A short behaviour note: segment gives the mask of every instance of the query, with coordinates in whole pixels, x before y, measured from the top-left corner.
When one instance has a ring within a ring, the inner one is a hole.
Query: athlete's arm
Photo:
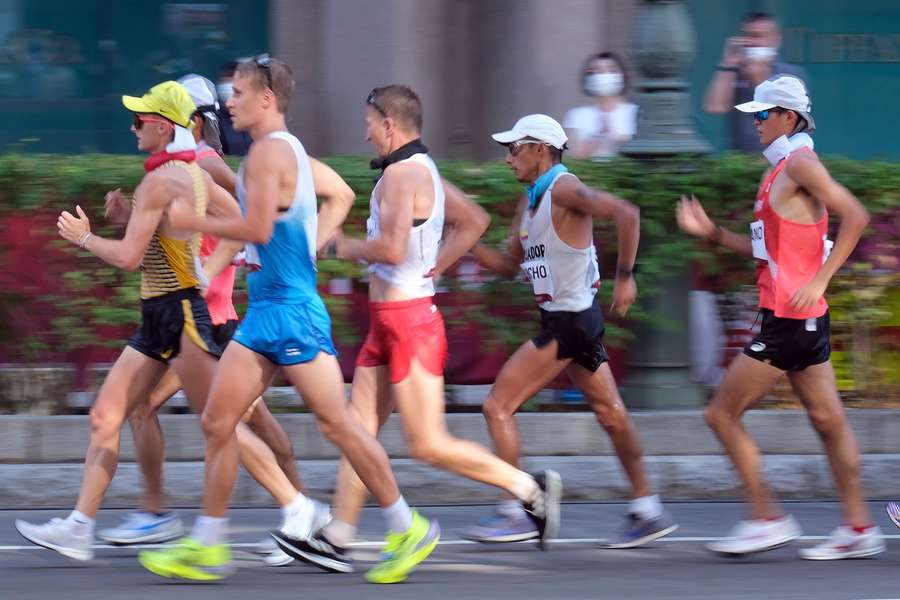
[[[355,193],[345,181],[329,166],[311,157],[309,157],[316,196],[322,200],[318,215],[316,250],[321,250],[333,237],[345,220],[356,198]]]
[[[557,206],[592,216],[614,220],[616,224],[618,249],[616,274],[611,309],[623,317],[636,299],[637,289],[633,274],[633,270],[640,237],[640,211],[635,205],[610,193],[590,188],[574,177],[566,177],[559,180],[554,189],[553,200]]]
[[[271,236],[276,218],[282,171],[288,167],[284,156],[288,156],[294,164],[293,154],[288,154],[282,146],[285,142],[275,139],[263,139],[252,144],[246,161],[244,170],[247,196],[246,201],[246,215],[236,214],[219,216],[211,214],[203,218],[197,217],[192,206],[185,202],[173,202],[169,210],[169,220],[176,227],[210,234],[217,237],[262,244],[267,242]]]
[[[135,270],[140,264],[146,249],[159,224],[172,193],[170,183],[159,177],[149,177],[136,190],[135,200],[124,236],[121,240],[106,239],[91,233],[89,219],[80,206],[76,206],[77,217],[65,210],[58,219],[58,228],[62,237],[92,253],[102,260],[114,266],[128,270]]]
[[[236,175],[234,172],[222,158],[217,155],[207,157],[198,161],[198,165],[211,176],[214,182],[223,188],[232,196],[236,197]]]
[[[490,216],[477,204],[469,199],[462,190],[446,180],[442,179],[445,196],[445,224],[450,224],[450,230],[444,237],[437,259],[433,274],[439,276],[454,264],[473,247],[490,224]]]
[[[752,245],[749,235],[743,235],[732,232],[716,224],[710,219],[697,198],[693,196],[689,199],[683,195],[676,208],[676,216],[679,227],[687,233],[707,240],[715,244],[728,248],[737,253],[746,256],[752,256]]]
[[[813,197],[824,203],[828,210],[840,216],[840,225],[834,246],[828,258],[810,282],[795,293],[791,300],[792,306],[799,310],[810,308],[822,297],[831,279],[848,258],[857,244],[870,219],[869,213],[849,190],[834,180],[820,161],[812,157],[798,156],[788,162],[785,170],[788,176]]]
[[[381,182],[380,221],[379,219],[380,237],[372,240],[360,240],[345,238],[338,241],[337,252],[339,257],[353,260],[362,259],[370,263],[399,264],[405,261],[408,241],[413,221],[413,210],[414,198],[419,180],[418,174],[419,165],[394,163],[385,170]]]
[[[523,249],[518,233],[518,228],[520,227],[523,215],[528,203],[527,197],[523,196],[519,201],[514,219],[510,225],[510,233],[507,240],[505,253],[479,242],[472,249],[472,253],[478,263],[484,268],[507,278],[512,279],[516,277],[520,270],[523,257]]]
[[[640,229],[640,211],[635,205],[610,193],[590,188],[574,177],[560,178],[553,190],[553,201],[555,205],[595,217],[610,219],[616,222],[618,246],[618,267],[629,272],[633,268],[639,243]]]

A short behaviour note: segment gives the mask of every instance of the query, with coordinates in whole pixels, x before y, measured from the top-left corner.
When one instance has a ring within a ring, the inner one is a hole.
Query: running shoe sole
[[[235,570],[231,564],[206,570],[200,568],[194,567],[187,568],[179,573],[172,569],[166,567],[164,564],[158,563],[143,553],[139,553],[138,558],[140,564],[147,570],[156,575],[169,579],[173,579],[193,581],[203,581],[208,582],[221,580],[233,574]]]
[[[65,557],[80,561],[89,561],[93,559],[94,553],[92,549],[85,550],[81,550],[69,547],[60,546],[28,535],[21,530],[20,524],[28,524],[20,520],[15,520],[15,526],[16,530],[23,538],[32,543],[39,546],[56,552]]]
[[[800,535],[795,535],[778,541],[766,546],[743,551],[728,551],[716,549],[714,546],[706,545],[707,549],[722,556],[733,557],[733,558],[746,556],[752,554],[765,552],[777,549],[788,545],[797,539]]]
[[[629,549],[643,546],[668,535],[677,530],[679,526],[676,524],[673,525],[658,531],[646,535],[633,541],[622,543],[616,543],[612,542],[603,544],[601,547],[607,549]]]
[[[547,549],[548,542],[558,536],[560,524],[560,505],[562,493],[562,479],[558,472],[548,468],[545,472],[546,513],[546,521],[543,534],[539,539],[539,547],[543,550]]]
[[[293,540],[276,531],[271,534],[280,548],[288,555],[296,559],[329,572],[336,573],[350,573],[354,571],[352,564],[345,562],[332,559],[310,551],[306,548],[301,547],[295,544]]]
[[[125,546],[138,544],[157,543],[164,543],[181,538],[184,534],[183,530],[176,531],[178,532],[173,531],[161,533],[145,535],[141,537],[128,539],[123,537],[118,537],[114,535],[110,535],[103,532],[98,532],[97,537],[102,540],[110,544],[118,546]]]
[[[483,537],[473,536],[475,535],[468,536],[464,534],[460,534],[460,538],[467,540],[485,544],[498,544],[522,542],[536,539],[540,537],[538,531],[534,530],[526,533],[519,533],[500,536]]]
[[[819,561],[851,559],[859,559],[870,558],[882,553],[886,550],[885,544],[880,546],[858,551],[851,552],[838,556],[828,556],[822,555],[818,556],[812,555],[807,555],[802,549],[799,553],[800,558],[807,560],[815,560]]]

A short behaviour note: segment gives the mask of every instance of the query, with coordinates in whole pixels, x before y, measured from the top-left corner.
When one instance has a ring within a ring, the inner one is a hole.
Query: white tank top
[[[561,173],[551,183],[534,214],[528,209],[524,212],[519,230],[519,236],[524,252],[521,267],[532,284],[536,301],[543,310],[558,312],[577,312],[585,310],[591,306],[600,283],[596,250],[593,243],[582,249],[573,248],[559,238],[552,224],[552,190],[558,179],[568,173]]]
[[[444,221],[444,188],[436,165],[427,154],[419,153],[399,162],[413,162],[423,165],[429,169],[434,187],[434,204],[431,214],[425,222],[413,227],[408,238],[406,256],[403,262],[397,265],[374,263],[369,266],[369,271],[398,289],[410,299],[433,296],[435,292],[432,277],[427,274],[435,267],[438,251],[442,237]],[[367,238],[371,240],[380,238],[380,209],[376,197],[381,185],[381,179],[372,191],[370,199],[370,215],[367,222]]]

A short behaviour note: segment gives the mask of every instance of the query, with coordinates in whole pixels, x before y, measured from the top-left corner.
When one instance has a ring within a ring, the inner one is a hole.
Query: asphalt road
[[[624,506],[620,504],[565,504],[561,538],[549,552],[541,552],[531,543],[487,547],[459,540],[456,532],[490,510],[485,506],[423,507],[423,513],[439,518],[444,532],[440,547],[403,585],[383,586],[367,584],[361,574],[377,557],[382,522],[376,509],[365,510],[360,536],[363,541],[353,552],[359,572],[347,575],[328,574],[303,565],[274,568],[263,566],[251,553],[252,546],[279,520],[275,509],[237,509],[232,512],[231,534],[240,568],[232,578],[215,584],[191,584],[158,578],[138,566],[135,548],[100,547],[93,563],[78,563],[32,546],[18,536],[12,525],[14,518],[43,521],[68,511],[0,511],[0,599],[5,600],[138,600],[187,598],[233,600],[405,598],[566,599],[692,600],[702,598],[737,600],[781,599],[848,600],[900,599],[900,532],[889,521],[880,502],[871,503],[875,519],[889,537],[887,552],[874,559],[814,563],[797,558],[796,548],[815,544],[839,522],[839,506],[828,502],[785,504],[804,529],[805,536],[793,546],[742,559],[726,559],[710,554],[702,544],[724,535],[741,516],[740,503],[675,503],[668,506],[682,527],[669,538],[641,550],[604,550],[597,543],[620,527]],[[101,512],[100,527],[115,523],[122,511]],[[184,509],[181,514],[189,522],[196,510]]]

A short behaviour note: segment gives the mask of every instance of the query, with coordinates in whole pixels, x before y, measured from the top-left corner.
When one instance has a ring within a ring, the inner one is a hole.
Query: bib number
[[[770,259],[766,249],[765,240],[764,222],[762,220],[758,220],[751,223],[750,227],[752,250],[752,255],[755,259],[767,261]]]
[[[543,244],[531,246],[525,248],[525,256],[526,260],[521,263],[521,267],[525,275],[532,284],[534,296],[538,302],[544,302],[551,301],[555,292],[551,271],[544,254],[545,248]]]

